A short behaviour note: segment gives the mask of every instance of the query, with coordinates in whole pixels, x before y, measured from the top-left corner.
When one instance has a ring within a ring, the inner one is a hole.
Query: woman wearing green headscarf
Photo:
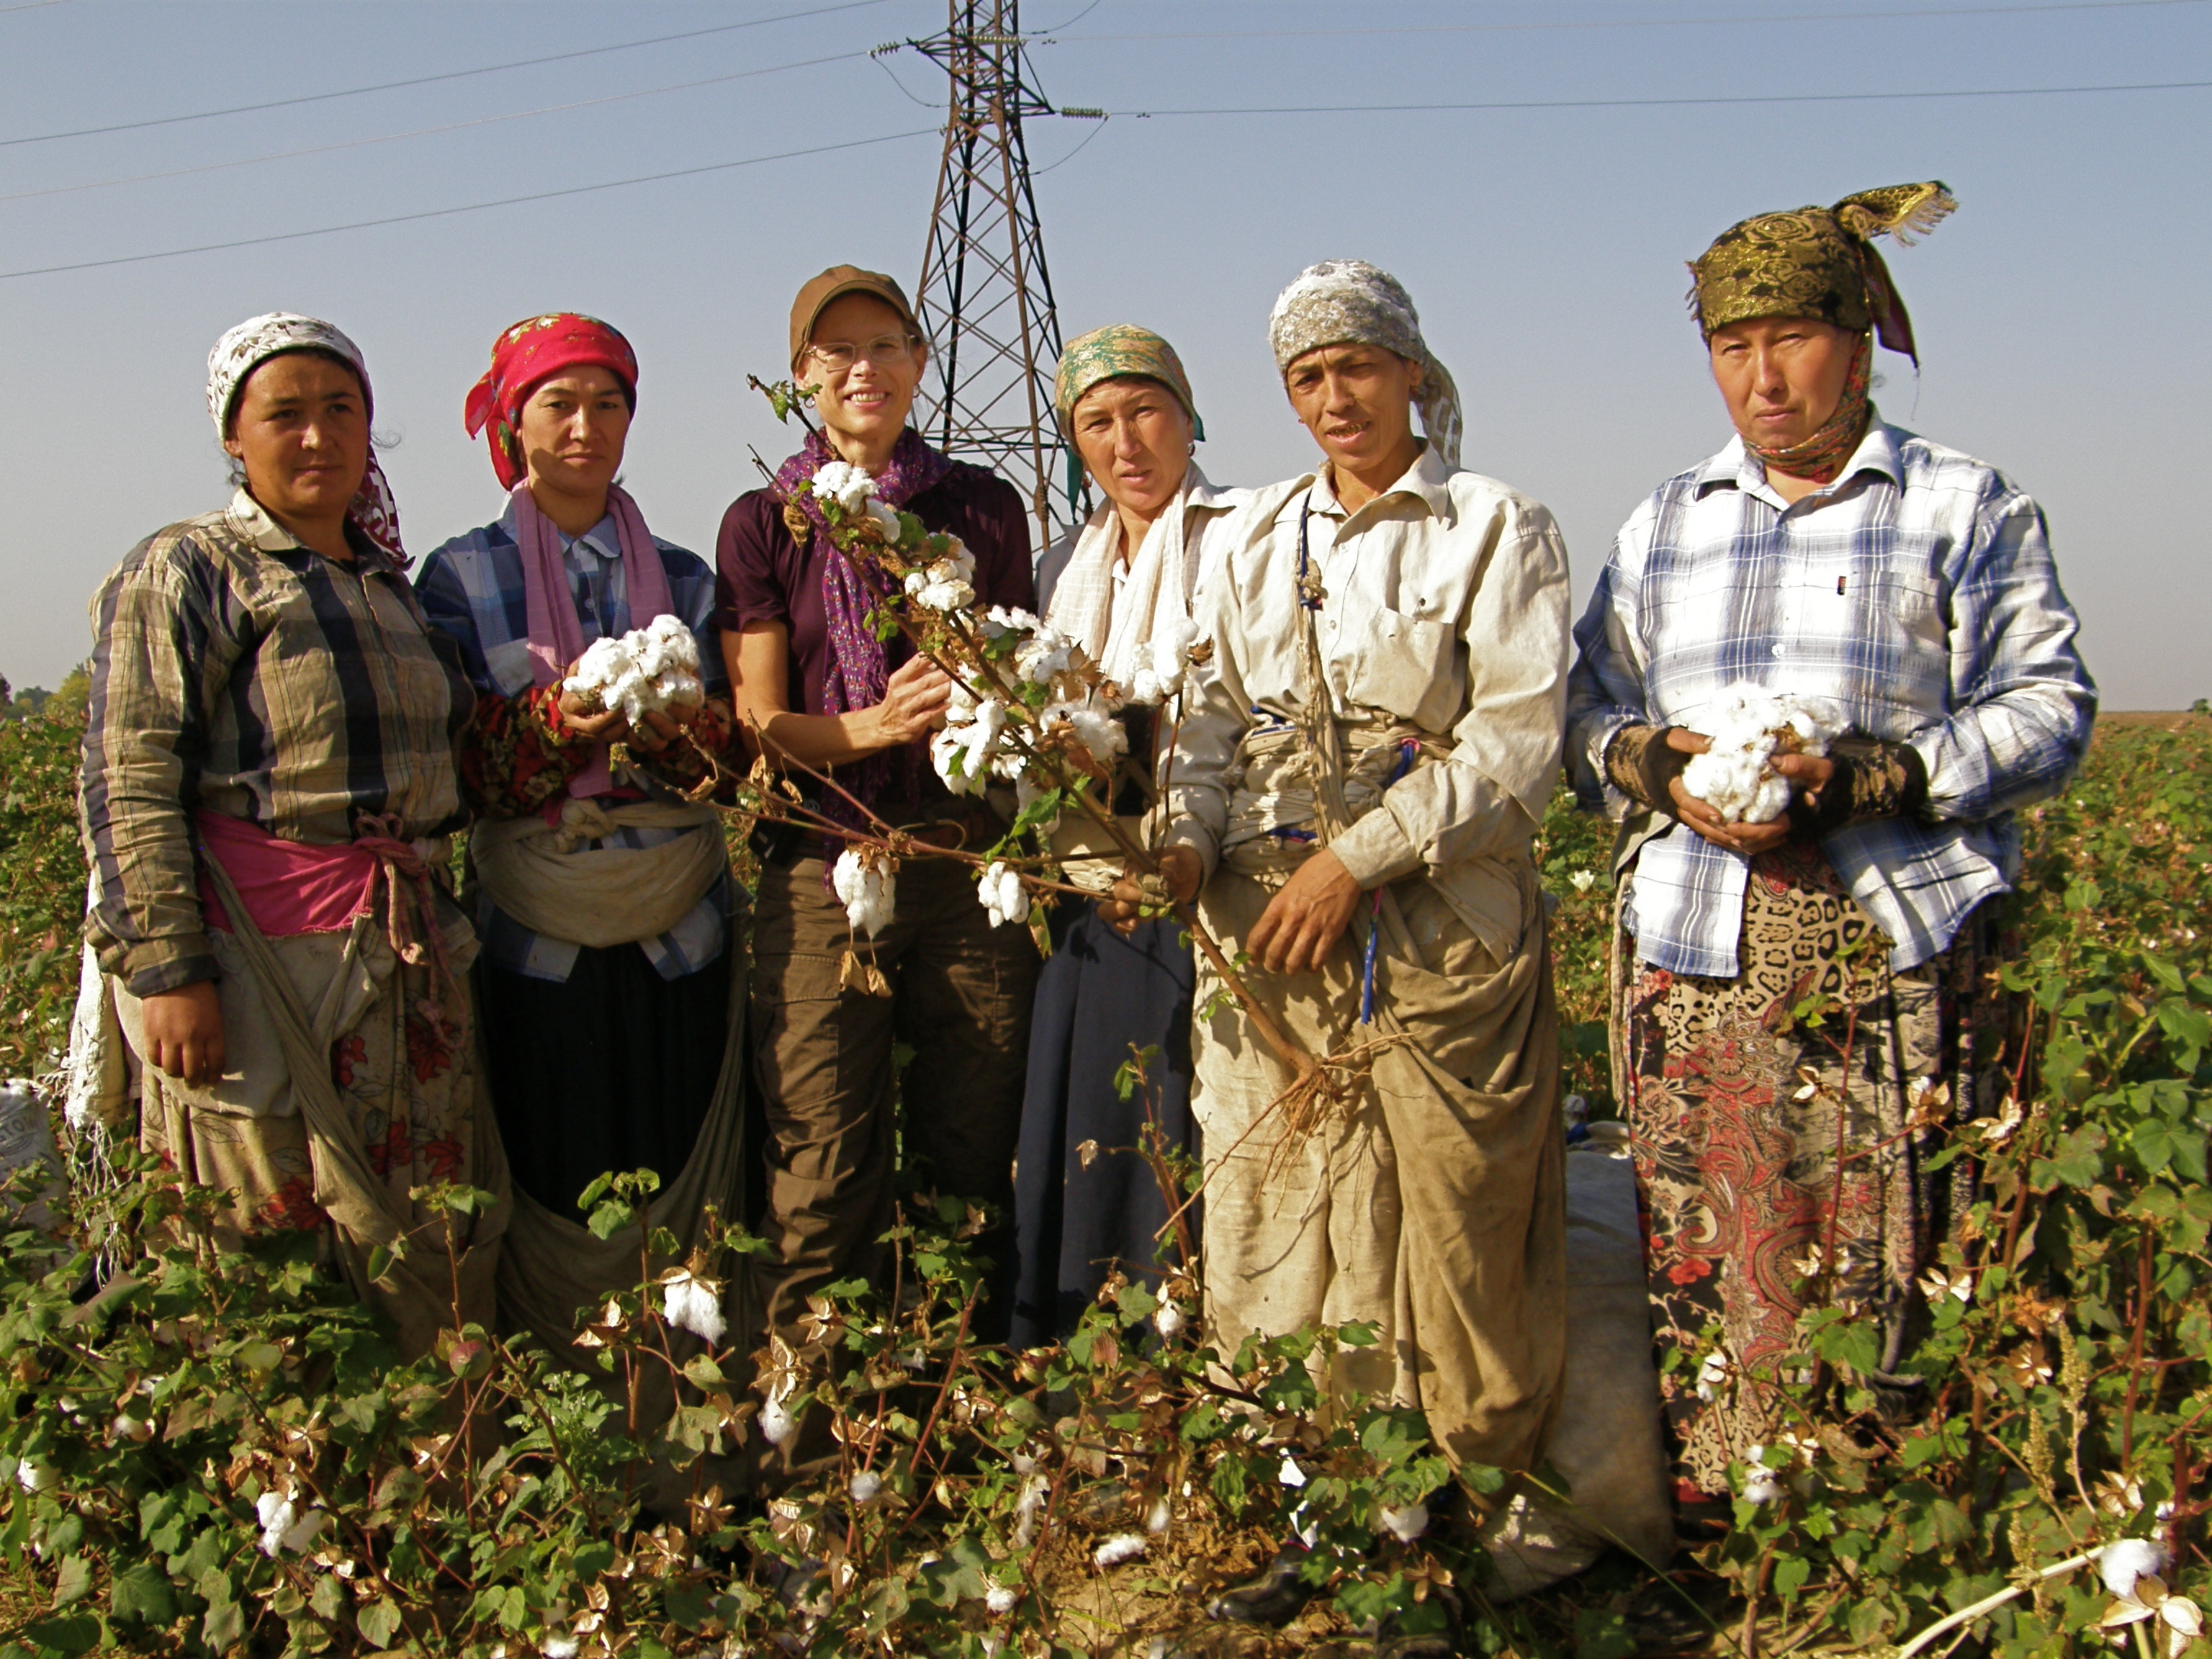
[[[1192,964],[1173,921],[1143,922],[1125,934],[1102,921],[1091,902],[1062,903],[1052,917],[1054,953],[1042,969],[1035,1007],[1017,1175],[1013,1338],[1024,1346],[1048,1341],[1069,1329],[1111,1270],[1151,1277],[1168,1206],[1138,1148],[1151,1110],[1168,1146],[1188,1148]],[[1038,568],[1038,592],[1049,624],[1077,643],[1119,691],[1128,747],[1099,793],[1128,836],[1142,843],[1152,828],[1156,751],[1178,714],[1180,672],[1196,634],[1190,612],[1209,532],[1243,496],[1212,487],[1191,456],[1203,429],[1183,367],[1166,339],[1122,324],[1089,332],[1068,346],[1059,367],[1054,408],[1060,425],[1105,501],[1078,532],[1048,550]],[[1122,871],[1113,839],[1086,817],[1066,814],[1053,846],[1072,882],[1103,894]],[[1114,1079],[1133,1050],[1148,1050],[1146,1088],[1121,1099]]]

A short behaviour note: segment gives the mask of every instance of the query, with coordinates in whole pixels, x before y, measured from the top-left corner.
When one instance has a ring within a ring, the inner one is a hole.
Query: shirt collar
[[[1863,471],[1880,473],[1901,488],[1905,476],[1899,443],[1902,431],[1881,421],[1876,410],[1863,438],[1834,481],[1802,500],[1814,500],[1832,493]],[[1768,495],[1765,465],[1749,453],[1739,434],[1698,469],[1692,482],[1692,495],[1702,497],[1712,487],[1729,484],[1747,494]]]
[[[224,515],[229,528],[239,538],[261,553],[316,556],[270,516],[245,486],[238,486]],[[393,567],[383,550],[357,532],[349,520],[347,540],[354,556],[354,568],[363,574],[392,570]]]
[[[594,526],[581,536],[573,537],[554,526],[565,554],[580,544],[604,561],[620,561],[622,555],[618,529],[611,511]],[[517,510],[511,496],[498,522],[512,540],[520,545]]]
[[[1421,501],[1433,516],[1449,526],[1455,515],[1449,483],[1453,469],[1444,463],[1434,447],[1424,438],[1415,461],[1400,479],[1358,510],[1364,514],[1382,501],[1396,495],[1410,495]],[[1316,510],[1334,514],[1345,513],[1334,490],[1333,462],[1324,461],[1315,477],[1314,505]]]

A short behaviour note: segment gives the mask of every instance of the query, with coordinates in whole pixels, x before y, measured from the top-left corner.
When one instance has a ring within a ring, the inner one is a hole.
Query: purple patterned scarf
[[[811,521],[823,549],[823,603],[832,655],[823,687],[823,709],[830,714],[876,707],[885,696],[888,678],[885,647],[866,621],[882,589],[834,545],[818,502],[805,485],[822,466],[840,458],[823,432],[811,431],[801,450],[787,459],[776,473],[772,488],[783,504],[797,506]],[[876,497],[896,509],[941,481],[953,464],[909,426],[901,434],[883,471],[875,476]],[[879,752],[850,765],[841,782],[856,799],[872,805],[894,784],[902,800],[913,801],[919,793],[922,744]],[[821,804],[825,815],[858,825],[865,820],[834,794]]]

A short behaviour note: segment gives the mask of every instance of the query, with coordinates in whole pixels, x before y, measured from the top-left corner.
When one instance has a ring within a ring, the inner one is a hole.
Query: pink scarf
[[[542,687],[558,683],[583,653],[587,643],[569,584],[560,532],[534,503],[526,478],[511,490],[525,586],[527,628],[534,684]],[[616,522],[622,554],[625,594],[631,629],[642,628],[673,609],[665,569],[639,508],[618,485],[609,491],[608,507]],[[569,785],[569,794],[579,799],[606,794],[613,787],[606,744],[597,744],[592,763]]]

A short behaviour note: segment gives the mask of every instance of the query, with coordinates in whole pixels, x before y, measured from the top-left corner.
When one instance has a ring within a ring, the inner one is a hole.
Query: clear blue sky
[[[1067,335],[1115,319],[1158,327],[1182,349],[1212,435],[1200,456],[1217,480],[1249,483],[1304,469],[1310,451],[1273,380],[1263,324],[1274,292],[1313,258],[1366,257],[1404,279],[1468,401],[1467,462],[1549,502],[1564,523],[1584,594],[1620,520],[1659,480],[1717,448],[1728,433],[1683,304],[1684,262],[1736,218],[1899,181],[1943,178],[1962,206],[1929,240],[1890,258],[1918,328],[1924,372],[1886,357],[1885,414],[2004,467],[2044,502],[2107,708],[2175,708],[2212,692],[2203,481],[2211,448],[2212,88],[1936,100],[1412,112],[1415,103],[1770,97],[2212,81],[2212,3],[1996,8],[1981,0],[1476,3],[1382,0],[1030,0],[1024,20],[1053,98],[1121,112],[1108,123],[1033,123],[1048,252]],[[928,137],[362,231],[0,282],[0,347],[12,372],[0,471],[17,550],[0,622],[0,672],[50,685],[89,648],[84,604],[104,573],[143,534],[223,500],[222,462],[201,400],[206,349],[230,323],[280,307],[331,317],[368,352],[409,543],[419,550],[496,514],[501,500],[482,449],[464,438],[460,404],[501,326],[543,309],[581,308],[623,326],[643,364],[628,480],[659,532],[708,553],[721,508],[788,446],[744,377],[781,374],[788,298],[805,276],[840,259],[918,275],[939,146]],[[885,67],[851,53],[943,26],[942,0],[885,0],[699,38],[278,109],[0,148],[1,273],[259,237],[932,128],[942,78],[908,52]],[[0,3],[0,141],[260,103],[774,16],[805,3]],[[1357,104],[1388,112],[1137,118],[1142,109]]]

